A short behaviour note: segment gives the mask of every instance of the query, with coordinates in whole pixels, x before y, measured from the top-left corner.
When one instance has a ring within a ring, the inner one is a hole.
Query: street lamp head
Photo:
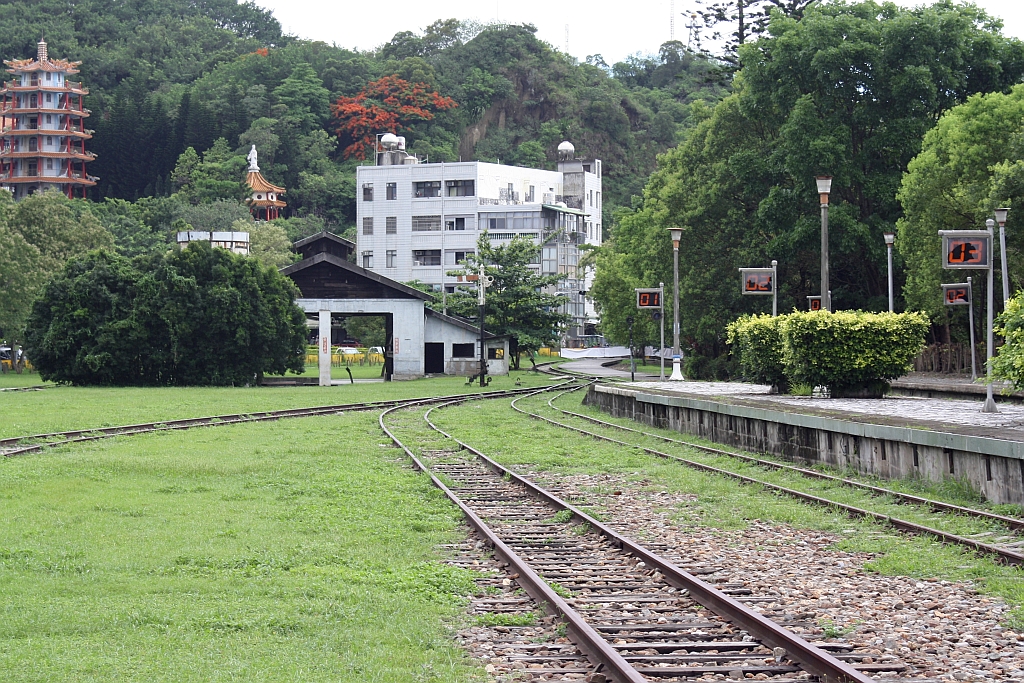
[[[678,245],[678,243],[681,239],[682,233],[683,232],[681,228],[668,228],[672,239],[675,244]]]
[[[895,237],[895,233],[885,232],[883,236],[885,243],[888,247],[892,247],[894,243]]]
[[[986,224],[987,228],[991,230],[995,227],[995,221],[990,218],[986,220]]]
[[[827,195],[831,192],[832,176],[818,176],[814,179],[816,180],[817,188],[819,194]]]
[[[998,224],[1002,226],[1006,223],[1009,208],[996,208],[994,211],[995,215],[995,219]]]

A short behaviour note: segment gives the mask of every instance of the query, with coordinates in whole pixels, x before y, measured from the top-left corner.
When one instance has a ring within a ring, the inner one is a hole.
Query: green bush
[[[871,313],[858,311],[818,312],[796,312],[784,317],[781,328],[786,375],[790,381],[828,387],[831,396],[881,396],[888,387],[888,381],[900,377],[910,369],[914,358],[921,351],[929,324],[926,317],[919,313]]]
[[[1004,343],[998,350],[997,356],[993,360],[993,377],[1010,381],[1016,389],[1024,386],[1024,292],[1018,292],[1016,296],[1007,301],[1005,311],[998,317],[996,331],[1000,335],[1004,337]]]
[[[749,381],[761,384],[768,384],[781,393],[788,391],[789,381],[786,375],[783,355],[781,325],[786,316],[774,317],[765,314],[756,316],[744,316],[727,326],[728,340],[738,354],[742,375]]]

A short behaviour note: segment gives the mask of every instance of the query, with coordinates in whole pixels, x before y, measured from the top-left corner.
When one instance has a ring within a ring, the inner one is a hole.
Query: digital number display
[[[745,295],[771,295],[775,293],[774,286],[774,270],[769,268],[741,268],[741,293]]]
[[[818,311],[822,310],[822,302],[821,297],[808,297],[810,311]]]
[[[640,308],[661,308],[661,296],[660,292],[637,292],[637,306]]]
[[[991,237],[986,233],[978,234],[979,231],[947,231],[940,233],[943,237],[943,268],[948,269],[988,269],[991,264]]]
[[[964,284],[956,284],[952,285],[943,285],[944,295],[944,303],[947,305],[968,305],[970,302],[970,293],[968,285]]]
[[[764,273],[756,273],[754,274],[748,274],[744,279],[744,290],[748,293],[772,293],[772,275]]]

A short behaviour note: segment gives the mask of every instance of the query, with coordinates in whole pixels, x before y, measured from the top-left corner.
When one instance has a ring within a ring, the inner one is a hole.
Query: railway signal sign
[[[810,311],[818,311],[822,310],[822,296],[807,296]]]
[[[742,282],[741,291],[743,295],[771,295],[775,293],[775,269],[771,268],[741,268]]]
[[[944,269],[988,269],[992,266],[991,252],[992,236],[988,231],[976,230],[964,230],[960,231],[939,231],[942,241]]]
[[[661,309],[663,305],[662,300],[662,289],[651,289],[635,288],[637,300],[637,308],[644,308]]]
[[[968,316],[969,322],[972,364],[972,380],[977,378],[975,337],[972,278],[968,277],[966,283],[942,284],[944,305],[952,306],[959,305],[965,305],[969,306]]]
[[[741,295],[771,295],[773,299],[773,318],[777,313],[777,292],[776,279],[778,262],[774,259],[769,268],[740,268],[741,276]]]
[[[959,284],[942,284],[944,305],[970,305],[972,297],[971,285],[967,283]]]

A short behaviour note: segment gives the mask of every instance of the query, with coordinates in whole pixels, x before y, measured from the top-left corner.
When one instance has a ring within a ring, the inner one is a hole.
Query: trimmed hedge
[[[750,380],[782,387],[779,377],[791,384],[799,383],[827,387],[831,396],[881,396],[888,387],[888,382],[905,374],[912,366],[912,362],[923,346],[928,327],[927,317],[919,313],[873,313],[858,311],[818,312],[796,312],[773,320],[766,316],[742,318],[729,326],[729,341],[738,348],[745,376]]]
[[[752,382],[771,385],[776,392],[785,393],[789,388],[789,380],[786,375],[783,358],[783,346],[781,332],[781,323],[785,320],[785,316],[773,317],[766,314],[754,316],[743,316],[727,326],[728,341],[738,352],[740,365],[743,377]]]
[[[1005,310],[998,318],[995,332],[1004,337],[1005,343],[999,348],[996,356],[993,360],[993,376],[998,379],[1008,380],[1018,389],[1024,387],[1024,292],[1019,292],[1007,302]]]

